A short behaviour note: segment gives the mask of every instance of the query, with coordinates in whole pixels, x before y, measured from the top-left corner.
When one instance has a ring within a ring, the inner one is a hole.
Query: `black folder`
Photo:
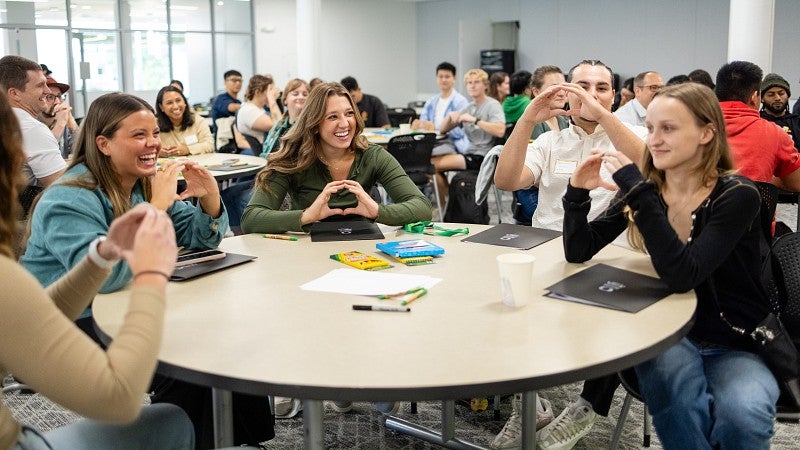
[[[253,256],[231,253],[227,253],[224,258],[192,264],[175,268],[170,281],[184,281],[228,268],[256,259],[257,257]]]
[[[499,224],[489,229],[462,239],[463,242],[473,242],[514,248],[527,250],[560,236],[562,232],[522,225],[504,224]]]
[[[350,221],[326,221],[316,222],[311,225],[309,231],[312,242],[343,241],[361,240],[384,239],[384,235],[375,223],[362,220],[354,220]]]
[[[597,264],[582,271],[572,275],[547,288],[549,297],[628,312],[635,313],[653,304],[673,293],[662,280],[648,276],[602,264]]]

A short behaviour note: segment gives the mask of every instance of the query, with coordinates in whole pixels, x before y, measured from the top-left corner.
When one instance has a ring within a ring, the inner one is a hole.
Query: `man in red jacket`
[[[761,103],[760,92],[760,85],[763,72],[756,64],[744,61],[734,61],[721,67],[717,74],[715,91],[723,112],[728,140],[734,161],[741,174],[755,181],[771,182],[784,189],[792,191],[800,191],[800,154],[795,150],[793,141],[788,134],[775,124],[760,117],[758,110]]]

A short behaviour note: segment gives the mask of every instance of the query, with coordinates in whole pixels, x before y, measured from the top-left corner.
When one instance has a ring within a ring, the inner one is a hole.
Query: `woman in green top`
[[[279,233],[289,231],[305,231],[311,223],[329,218],[348,220],[353,215],[389,225],[398,225],[431,219],[431,204],[408,177],[398,162],[380,146],[371,144],[361,135],[364,125],[356,105],[345,88],[340,83],[326,83],[313,89],[295,125],[283,136],[280,150],[269,155],[267,165],[257,176],[254,194],[244,212],[241,225],[244,232]],[[379,182],[395,203],[387,205],[377,204],[367,191]],[[287,192],[292,200],[290,210],[280,211],[280,207]]]

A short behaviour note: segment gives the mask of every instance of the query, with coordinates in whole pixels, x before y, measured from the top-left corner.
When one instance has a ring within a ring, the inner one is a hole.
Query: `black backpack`
[[[451,180],[448,193],[448,200],[444,217],[444,222],[483,224],[489,224],[488,205],[486,201],[480,204],[476,203],[475,189],[478,173],[477,171],[459,171]]]

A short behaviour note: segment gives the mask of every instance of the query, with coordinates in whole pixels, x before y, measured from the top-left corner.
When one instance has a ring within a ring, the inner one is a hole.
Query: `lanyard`
[[[462,228],[447,228],[437,225],[436,225],[429,221],[422,221],[420,222],[416,222],[404,225],[403,229],[408,232],[413,233],[420,233],[428,235],[446,236],[447,237],[462,234],[469,234],[469,228],[466,227]]]

